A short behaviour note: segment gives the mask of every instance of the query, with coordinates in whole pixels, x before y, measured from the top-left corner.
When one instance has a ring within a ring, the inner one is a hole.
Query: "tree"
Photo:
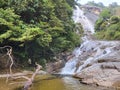
[[[105,8],[104,4],[102,2],[98,2],[97,5],[98,7]]]
[[[75,4],[75,0],[1,0],[0,3],[0,46],[8,45],[12,46],[14,50],[13,54],[18,58],[22,60],[18,61],[22,63],[27,63],[27,61],[30,57],[32,59],[32,63],[36,62],[34,61],[42,62],[42,63],[46,60],[50,60],[57,54],[62,52],[63,51],[67,51],[72,49],[80,43],[79,38],[78,40],[79,35],[75,33],[74,27],[75,29],[75,27],[74,23],[72,19],[72,11]]]
[[[110,23],[113,24],[120,22],[120,18],[117,16],[112,16],[110,19]]]
[[[109,7],[112,8],[118,7],[118,6],[117,2],[112,2],[112,4],[109,4]]]
[[[111,15],[111,13],[110,9],[106,8],[105,9],[104,8],[100,14],[100,17],[104,19],[105,20],[109,19]]]

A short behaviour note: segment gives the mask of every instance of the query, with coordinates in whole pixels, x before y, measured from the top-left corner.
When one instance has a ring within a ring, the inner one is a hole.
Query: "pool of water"
[[[35,81],[34,81],[32,86],[30,90],[111,90],[109,89],[101,87],[97,87],[88,85],[84,85],[79,82],[79,80],[71,77],[66,76],[68,77],[58,77],[50,75],[40,75],[38,76],[37,76]],[[5,79],[1,78],[0,81],[0,90],[22,90],[18,88],[21,87],[23,85],[23,81],[19,80],[21,81],[16,80],[18,81],[13,81],[6,84]],[[112,90],[114,89],[110,89]]]
[[[62,77],[48,76],[43,76],[41,80],[38,80],[38,82],[36,81],[37,82],[33,84],[32,89],[33,90],[111,90],[109,89],[101,87],[97,87],[88,85],[84,85],[79,82],[79,80],[71,77],[65,76],[67,77]],[[112,90],[114,89],[110,89]]]

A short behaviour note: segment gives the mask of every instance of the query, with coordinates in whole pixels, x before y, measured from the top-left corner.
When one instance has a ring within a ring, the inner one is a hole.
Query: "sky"
[[[100,2],[101,2],[106,6],[107,6],[113,2],[117,2],[119,6],[120,4],[120,0],[79,0],[77,1],[81,4],[85,4],[89,1],[93,1],[97,3]]]

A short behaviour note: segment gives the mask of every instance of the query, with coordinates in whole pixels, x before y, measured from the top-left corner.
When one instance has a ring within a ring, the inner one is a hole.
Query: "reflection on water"
[[[59,78],[57,78],[53,76],[45,76],[45,75],[41,77],[41,80],[38,80],[39,82],[33,84],[32,89],[33,90],[65,90],[65,86],[61,79]]]
[[[54,76],[42,76],[41,78],[43,79],[36,81],[38,83],[34,83],[33,87],[32,85],[32,90],[109,90],[111,89],[107,89],[99,87],[95,87],[87,85],[84,85],[79,82],[79,80],[68,76],[66,77],[57,77],[57,78]]]
[[[12,81],[11,83],[10,79],[8,82],[10,83],[6,83],[6,79],[4,78],[0,78],[0,90],[22,90],[17,88],[23,87],[22,86],[22,84],[17,81]]]
[[[87,85],[80,84],[79,80],[76,79],[68,76],[66,77],[58,77],[50,75],[41,75],[37,76],[35,81],[34,81],[32,86],[31,89],[32,90],[111,90],[109,89],[105,89],[104,87],[104,89],[100,87],[95,87]],[[18,83],[18,81],[14,81],[10,82],[9,80],[9,84],[7,84],[5,83],[5,79],[0,79],[0,90],[22,90],[20,89],[16,89],[22,86],[24,84]],[[15,84],[10,84],[10,83],[14,83]]]
[[[81,90],[80,83],[79,81],[73,78],[69,77],[65,77],[63,78],[66,88],[66,90],[77,90],[75,89],[80,90]]]

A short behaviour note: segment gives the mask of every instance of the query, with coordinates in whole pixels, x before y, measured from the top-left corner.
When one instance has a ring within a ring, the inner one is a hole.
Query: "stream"
[[[80,47],[77,47],[73,52],[73,53],[75,56],[67,62],[65,66],[60,73],[61,74],[66,75],[72,75],[76,73],[80,73],[80,71],[86,67],[91,61],[95,62],[94,60],[97,60],[97,57],[101,57],[110,53],[113,49],[112,46],[113,46],[119,43],[120,42],[112,43],[113,42],[98,41],[92,40],[92,38],[91,37],[94,32],[94,27],[93,25],[84,14],[84,13],[77,5],[76,8],[73,13],[73,19],[75,22],[76,23],[81,23],[84,29],[84,37],[82,37],[83,42]],[[113,89],[103,87],[99,87],[94,85],[87,85],[81,84],[79,80],[70,76],[64,76],[46,75],[38,75],[33,83],[33,84],[30,90],[115,90]],[[5,78],[0,78],[0,90],[22,90],[17,87],[19,87],[23,85],[23,83],[20,83],[21,81],[18,83],[17,82],[19,81],[14,81],[7,84],[6,84],[5,80],[6,82]],[[80,55],[84,55],[85,54],[83,53],[88,52],[89,55],[91,52],[91,50],[94,50],[94,56],[92,56],[93,53],[91,55],[91,57],[87,58],[84,57],[80,57]],[[82,62],[84,63],[83,64],[77,67],[76,66],[79,60],[82,60],[82,58],[85,60],[85,59],[87,60]],[[101,49],[102,45],[104,45],[105,49]],[[109,46],[111,48],[106,48]],[[93,60],[94,57],[95,59]],[[103,54],[104,52],[104,55]]]

